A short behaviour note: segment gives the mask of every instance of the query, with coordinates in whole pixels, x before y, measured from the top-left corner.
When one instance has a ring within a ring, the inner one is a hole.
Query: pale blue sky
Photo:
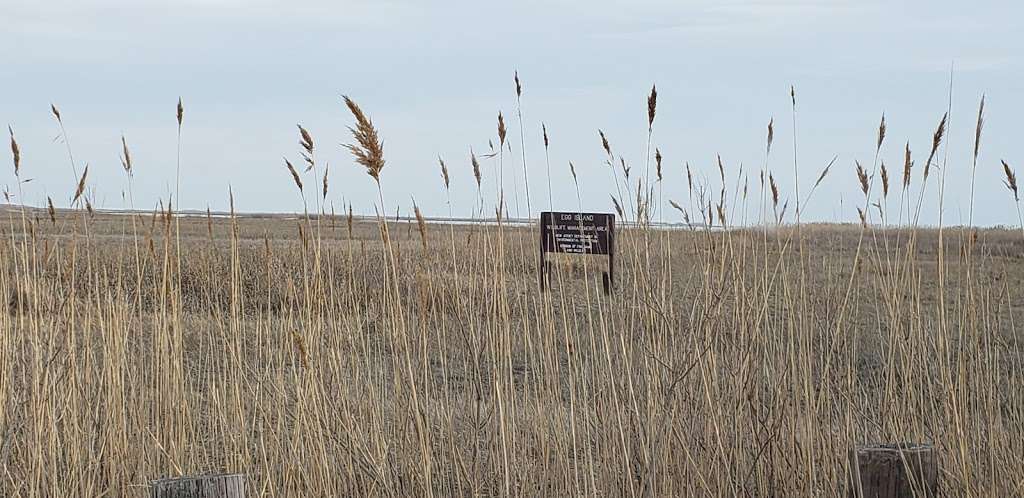
[[[653,139],[665,156],[665,196],[686,205],[685,160],[718,189],[715,155],[721,153],[731,182],[743,162],[754,192],[763,158],[765,125],[775,117],[776,144],[770,162],[785,198],[793,193],[792,134],[788,89],[797,87],[801,194],[805,193],[833,154],[838,163],[803,213],[806,220],[856,220],[855,159],[870,166],[879,117],[885,112],[889,127],[882,158],[899,171],[904,143],[909,140],[917,161],[914,194],[933,131],[946,108],[950,63],[955,67],[944,217],[947,223],[966,222],[974,121],[979,97],[988,94],[988,109],[977,178],[976,224],[1016,224],[1012,201],[1002,185],[1001,158],[1024,171],[1024,147],[1019,117],[1024,110],[1024,67],[1020,48],[1024,9],[1019,2],[971,2],[792,1],[480,2],[208,0],[174,1],[82,0],[0,0],[0,61],[0,123],[12,124],[22,148],[26,201],[41,204],[50,194],[58,205],[66,204],[75,182],[48,106],[52,101],[61,108],[79,167],[88,161],[98,207],[121,208],[124,180],[118,158],[122,132],[135,155],[137,206],[149,208],[174,188],[175,104],[180,94],[186,105],[181,197],[184,208],[226,210],[228,184],[234,187],[238,208],[247,211],[296,211],[302,208],[281,156],[298,160],[297,122],[314,133],[320,161],[331,163],[331,197],[340,212],[343,196],[358,212],[372,213],[376,197],[372,181],[342,148],[351,119],[339,95],[352,95],[372,117],[384,136],[387,166],[381,175],[390,207],[408,211],[413,195],[428,216],[447,215],[436,157],[444,156],[452,172],[454,213],[468,215],[476,197],[468,150],[486,151],[500,109],[506,116],[515,157],[505,164],[509,197],[521,170],[512,72],[518,68],[524,85],[523,106],[533,209],[548,208],[541,121],[549,126],[555,209],[577,207],[567,164],[572,159],[580,175],[584,209],[611,210],[608,193],[614,192],[596,130],[605,129],[615,150],[642,171],[646,136],[646,97],[652,83],[658,84],[659,104]],[[937,169],[930,183],[922,222],[936,222]],[[493,164],[484,161],[485,195],[493,212]],[[5,154],[0,182],[15,188],[9,154]],[[757,216],[753,200],[747,217]]]

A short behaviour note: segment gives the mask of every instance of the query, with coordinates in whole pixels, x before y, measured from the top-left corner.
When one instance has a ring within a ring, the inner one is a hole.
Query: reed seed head
[[[856,172],[861,189],[863,194],[867,196],[868,190],[868,177],[866,172],[862,166],[859,161],[855,161],[856,167]]]
[[[678,211],[685,216],[685,210],[677,203],[673,200],[670,199],[669,202],[670,206]]]
[[[12,127],[9,124],[10,145],[12,152],[15,175],[19,177],[20,167],[20,159],[21,161],[20,149],[18,145],[14,136]]]
[[[545,124],[543,123],[542,122],[543,142],[546,150],[549,146],[549,139]]]
[[[297,186],[301,192],[303,189],[303,185],[300,177],[298,173],[290,161],[286,158],[284,159],[286,166],[292,177],[294,182]]]
[[[127,146],[125,137],[122,134],[122,153],[121,160],[122,166],[125,172],[130,176],[132,173],[132,160],[129,148]]]
[[[182,126],[184,109],[183,104],[181,97],[179,97],[177,104],[176,112],[176,116],[179,129]]]
[[[58,109],[55,105],[56,104],[51,103],[51,111],[55,118],[58,122],[60,124],[62,124],[62,120],[61,115]]]
[[[322,180],[322,196],[325,201],[328,193],[329,180],[328,182],[329,164],[326,163]]]
[[[884,160],[881,163],[881,177],[883,192],[883,198],[887,198],[889,189],[889,178],[887,169]]]
[[[356,142],[355,144],[348,144],[344,146],[352,153],[357,163],[367,168],[367,173],[379,183],[379,176],[385,164],[383,156],[383,145],[377,130],[370,119],[353,100],[347,96],[343,96],[346,105],[356,120],[356,126],[349,128]]]
[[[980,148],[980,140],[984,123],[985,96],[983,95],[980,102],[977,118],[975,134],[975,139],[973,155],[974,160],[976,161],[978,157]]]
[[[518,75],[518,71],[516,70],[514,74],[514,83],[515,81],[517,99],[521,97],[522,93],[522,88],[520,80]]]
[[[52,225],[55,225],[56,220],[55,217],[55,209],[52,200],[52,198],[48,196],[47,198],[48,208],[48,214]]]
[[[691,196],[693,191],[693,180],[691,168],[690,164],[687,162],[685,162],[687,178],[688,190]]]
[[[599,134],[602,142],[602,146],[606,154],[610,157],[612,157],[612,153],[609,142],[606,136],[603,131],[599,129]]]
[[[420,233],[422,245],[424,250],[428,249],[427,237],[426,228],[426,224],[419,207],[413,198],[414,213],[417,223],[419,233]]]
[[[478,185],[478,189],[481,187],[482,183],[481,167],[477,158],[471,148],[471,165],[472,163],[474,177]]]
[[[650,131],[652,129],[654,120],[656,115],[657,100],[657,96],[656,85],[652,85],[652,88],[647,101],[649,129]]]
[[[1006,179],[1005,179],[1004,183],[1009,190],[1013,193],[1015,202],[1019,202],[1019,196],[1015,173],[1014,172],[1005,160],[1001,161],[1003,168]]]
[[[923,176],[926,181],[928,178],[931,164],[943,139],[947,122],[948,113],[944,114],[933,136],[932,147],[927,161],[925,165]]]
[[[78,200],[83,194],[85,190],[87,174],[88,174],[89,166],[87,163],[79,181],[74,195],[72,200],[72,204],[78,201]]]
[[[611,195],[611,199],[612,199],[615,210],[621,218],[625,218],[622,208],[619,202],[615,197],[614,195]]]
[[[661,182],[663,178],[662,173],[662,156],[659,149],[656,148],[655,161],[656,159],[656,170],[657,182]]]
[[[347,226],[348,236],[351,240],[353,233],[353,224],[354,220],[353,209],[350,202],[348,206],[347,219]]]
[[[441,170],[442,176],[446,190],[449,190],[450,186],[450,182],[449,173],[446,165],[443,159],[439,155],[438,159]]]
[[[777,185],[772,174],[769,172],[769,180],[770,188],[772,196],[773,206],[777,208],[779,200],[779,193]]]
[[[905,158],[903,172],[903,186],[904,190],[908,188],[910,184],[912,167],[913,165],[911,150],[909,146],[909,140],[905,147]]]
[[[886,122],[884,112],[883,114],[879,126],[877,138],[876,151],[880,150],[882,144],[884,140],[886,133]]]
[[[774,121],[774,118],[771,118],[769,123],[767,127],[766,155],[770,154],[770,151],[772,146],[774,135],[774,129],[773,125]]]
[[[498,119],[498,124],[497,129],[499,141],[499,148],[505,144],[506,134],[506,128],[503,115],[499,110]]]
[[[838,158],[838,156],[834,156],[825,168],[824,168],[814,184],[814,188],[820,185],[820,183],[824,180],[831,168]]]

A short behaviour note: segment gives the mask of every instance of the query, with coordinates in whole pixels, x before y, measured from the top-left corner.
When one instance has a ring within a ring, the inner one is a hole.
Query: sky
[[[0,123],[12,126],[22,154],[22,199],[29,204],[67,206],[77,183],[68,154],[69,144],[77,173],[89,164],[88,183],[95,207],[150,209],[175,192],[177,144],[176,102],[183,99],[179,207],[227,211],[229,187],[241,212],[293,212],[316,208],[319,178],[305,172],[305,202],[284,166],[284,158],[300,164],[297,123],[309,130],[315,140],[318,174],[329,164],[328,208],[372,215],[378,198],[375,184],[344,148],[353,121],[342,100],[343,93],[358,102],[380,130],[387,163],[380,177],[387,210],[409,214],[414,199],[426,216],[470,216],[478,209],[493,215],[499,158],[482,159],[483,195],[479,197],[469,158],[471,149],[483,157],[497,138],[497,113],[505,115],[509,144],[501,159],[506,200],[512,217],[549,209],[611,211],[617,190],[597,133],[600,128],[633,170],[631,181],[643,175],[648,154],[647,95],[656,83],[659,95],[651,142],[664,156],[659,206],[672,200],[691,211],[685,163],[717,199],[721,188],[716,156],[720,154],[727,179],[731,223],[759,221],[760,171],[766,166],[777,182],[782,203],[799,195],[803,221],[854,222],[865,203],[857,182],[856,161],[872,173],[883,160],[894,179],[884,206],[889,223],[899,219],[904,148],[909,141],[915,162],[909,198],[916,202],[933,133],[945,111],[951,111],[948,133],[923,193],[921,223],[942,224],[1017,225],[1015,203],[1003,184],[1002,159],[1024,172],[1024,136],[1018,118],[1024,110],[1024,57],[1020,48],[1024,6],[1020,2],[727,0],[531,1],[308,0],[300,3],[271,0],[0,0]],[[986,95],[985,121],[976,172],[971,172],[978,103]],[[131,149],[135,171],[130,200],[120,157],[122,135]],[[17,197],[18,188],[8,152],[0,163],[0,183]],[[438,157],[446,161],[451,175],[450,205],[440,175]],[[879,121],[884,113],[888,131],[876,163],[875,148]],[[774,146],[765,161],[766,126],[774,119]],[[68,139],[64,142],[49,105],[60,108]],[[517,107],[513,74],[517,70],[523,84],[521,107]],[[816,178],[835,156],[830,173],[811,194]],[[655,217],[679,222],[679,213],[664,208]],[[542,122],[551,137],[546,161],[541,132]],[[579,200],[568,165],[571,160],[579,177]],[[531,200],[527,210],[522,144]],[[796,90],[795,134],[790,87]],[[748,184],[746,204],[735,186]]]

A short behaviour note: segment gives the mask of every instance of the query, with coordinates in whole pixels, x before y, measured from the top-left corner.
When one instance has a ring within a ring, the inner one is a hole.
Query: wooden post
[[[244,474],[224,474],[220,475],[198,476],[190,476],[157,480],[151,483],[150,498],[245,498],[245,490],[247,478]]]
[[[548,214],[550,219],[550,213],[542,212],[541,215],[540,220],[541,233],[539,251],[539,264],[538,268],[540,292],[542,293],[545,291],[549,268],[546,261],[545,254],[546,253],[545,246],[545,236],[544,232],[545,224],[544,215]]]
[[[859,446],[851,452],[851,482],[848,496],[855,498],[891,498],[936,497],[938,492],[938,454],[931,445],[903,443]]]

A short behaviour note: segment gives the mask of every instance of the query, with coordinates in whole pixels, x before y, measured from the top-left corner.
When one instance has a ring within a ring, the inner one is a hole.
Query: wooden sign
[[[540,220],[540,289],[544,291],[551,267],[545,260],[546,253],[588,254],[609,256],[609,270],[603,274],[604,289],[607,294],[614,283],[614,239],[615,215],[606,213],[552,212],[542,212]]]

